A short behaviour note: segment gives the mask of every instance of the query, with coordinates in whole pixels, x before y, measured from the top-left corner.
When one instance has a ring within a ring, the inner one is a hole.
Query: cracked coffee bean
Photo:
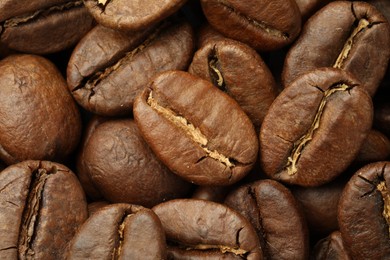
[[[311,18],[306,24],[299,38],[294,45],[290,48],[286,58],[282,76],[285,88],[287,87],[296,79],[300,76],[314,69],[322,67],[332,67],[342,69],[351,72],[358,79],[362,82],[364,86],[371,96],[374,95],[381,81],[385,74],[390,56],[390,27],[385,17],[373,6],[367,3],[361,2],[336,1],[329,4],[314,15]]]
[[[261,180],[240,187],[228,195],[225,201],[225,204],[238,212],[248,219],[254,227],[259,238],[264,259],[307,259],[309,254],[309,240],[307,226],[302,212],[290,191],[278,182],[271,180]]]
[[[68,65],[67,74],[68,86],[77,102],[84,108],[90,112],[104,116],[118,116],[131,114],[135,97],[142,91],[149,80],[159,72],[170,70],[181,70],[186,69],[190,62],[194,46],[194,36],[190,24],[180,22],[174,23],[166,22],[154,29],[137,33],[126,35],[101,26],[96,27],[82,39],[73,52]]]
[[[334,179],[347,168],[356,156],[372,125],[373,107],[372,101],[367,92],[351,74],[343,70],[332,68],[323,68],[312,71],[297,79],[276,98],[265,118],[260,133],[260,159],[262,167],[266,174],[273,179],[288,183],[303,186],[318,186],[326,183]]]
[[[3,234],[0,239],[0,259],[65,259],[65,248],[78,229],[88,217],[87,205],[82,188],[76,177],[69,169],[62,165],[46,161],[25,161],[8,167],[0,173],[0,233]]]
[[[156,24],[166,18],[170,16],[180,9],[185,4],[186,0],[158,0],[160,1],[150,0],[137,1],[129,0],[84,0],[85,5],[98,23],[106,27],[121,31],[141,31]]]
[[[165,235],[160,221],[156,215],[152,210],[137,205],[123,204],[114,204],[102,208],[94,213],[80,228],[70,243],[67,258],[68,259],[142,259],[148,260],[166,259],[166,248]]]
[[[143,93],[137,97],[134,106],[134,116],[143,137],[159,159],[174,172],[186,180],[199,185],[230,185],[243,178],[253,166],[256,161],[258,149],[258,140],[253,125],[247,115],[232,98],[214,86],[209,82],[185,72],[177,71],[172,71],[159,74],[148,85]]]
[[[313,255],[312,253],[311,259],[316,260],[335,260],[333,259],[342,260],[352,260],[352,259],[349,255],[348,250],[346,249],[342,239],[341,234],[339,231],[333,231],[329,236],[325,238],[320,240],[315,246],[313,250]]]
[[[236,100],[243,110],[252,121],[257,131],[259,131],[262,122],[269,107],[277,95],[277,88],[276,83],[270,71],[259,55],[251,48],[245,44],[232,40],[224,39],[226,40],[217,40],[209,42],[196,52],[188,71],[193,74],[209,81]]]
[[[250,222],[237,212],[222,204],[217,203],[204,200],[188,199],[178,199],[162,203],[152,208],[159,218],[165,231],[168,247],[168,259],[246,259],[250,260],[259,259],[263,259],[261,250],[259,240],[253,227]]]
[[[13,55],[0,61],[0,84],[1,88],[0,103],[0,159],[9,164],[29,159],[63,161],[73,152],[79,141],[81,130],[81,122],[78,108],[68,90],[64,79],[53,63],[43,57],[32,55]]]
[[[12,49],[33,54],[44,54],[57,52],[65,49],[77,43],[93,26],[93,19],[85,7],[82,0],[56,0],[52,1],[40,0],[3,0],[0,4],[0,42]]]
[[[271,1],[263,0],[251,0],[247,1],[233,0],[201,0],[202,8],[207,19],[211,26],[226,36],[233,39],[241,41],[260,51],[269,51],[279,49],[291,43],[299,34],[301,27],[301,15],[298,6],[294,0],[275,0]]]
[[[388,187],[390,184],[390,162],[385,161],[370,164],[358,170],[346,185],[340,199],[338,217],[341,235],[345,245],[348,249],[352,258],[357,260],[362,259],[387,259],[390,255],[390,197]]]

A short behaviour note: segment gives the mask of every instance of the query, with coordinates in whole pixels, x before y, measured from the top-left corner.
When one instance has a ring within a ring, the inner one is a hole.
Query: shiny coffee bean
[[[255,259],[264,259],[261,250],[259,240],[253,227],[250,222],[237,212],[222,204],[217,203],[204,200],[188,199],[178,199],[162,203],[152,208],[159,218],[165,231],[168,247],[168,259]]]
[[[134,106],[134,117],[145,140],[160,160],[174,172],[188,181],[201,185],[227,185],[232,184],[243,178],[253,166],[256,160],[258,149],[258,141],[253,125],[248,117],[233,99],[207,81],[185,72],[177,71],[173,71],[160,74],[150,82],[143,93],[137,97]]]
[[[362,259],[388,259],[390,255],[390,197],[388,188],[390,184],[390,162],[384,161],[370,164],[358,170],[346,185],[340,199],[338,217],[341,235],[345,245],[348,249],[352,258],[357,260]]]
[[[336,1],[329,4],[314,15],[306,24],[299,38],[294,45],[290,48],[286,58],[283,73],[284,86],[287,87],[296,79],[307,72],[319,67],[332,67],[342,69],[351,72],[358,79],[362,82],[364,86],[371,96],[374,95],[386,71],[390,55],[390,27],[385,17],[373,6],[364,2]]]
[[[57,52],[65,49],[77,43],[93,26],[93,19],[85,7],[82,0],[51,0],[53,1],[39,0],[30,1],[28,0],[3,0],[0,4],[0,42],[13,49],[24,52],[39,54],[44,54]]]
[[[102,208],[96,212],[81,226],[69,245],[67,259],[148,259],[152,260],[159,259],[166,259],[166,245],[164,231],[158,218],[152,210],[137,205],[123,204],[114,204]]]
[[[313,250],[313,253],[311,259],[316,260],[332,260],[336,259],[341,260],[352,260],[352,259],[349,255],[348,250],[346,249],[342,239],[341,234],[339,231],[334,231],[327,237],[317,242]]]
[[[367,92],[351,74],[340,69],[328,68],[322,68],[308,73],[296,80],[277,97],[271,106],[263,122],[260,134],[260,160],[265,173],[270,177],[287,183],[305,186],[318,186],[328,182],[335,178],[348,167],[357,154],[372,125],[373,107],[371,99]]]
[[[25,161],[8,167],[0,173],[0,231],[2,235],[0,239],[0,259],[65,259],[65,248],[78,229],[88,217],[87,206],[84,193],[75,175],[66,166],[46,161]]]
[[[0,97],[0,157],[5,163],[10,164],[29,159],[63,161],[73,152],[79,141],[81,129],[81,122],[78,109],[67,88],[65,80],[55,66],[48,60],[42,57],[33,55],[14,55],[0,61],[0,85],[2,90]]]

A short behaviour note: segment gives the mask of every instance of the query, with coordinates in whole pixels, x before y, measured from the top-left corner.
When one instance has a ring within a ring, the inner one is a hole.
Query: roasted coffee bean
[[[134,106],[134,116],[144,138],[159,159],[174,172],[189,181],[199,185],[227,185],[232,184],[244,177],[253,166],[256,160],[258,149],[258,140],[253,125],[248,117],[234,100],[209,82],[185,72],[177,71],[173,71],[160,74],[150,82],[143,93],[137,97]]]
[[[93,215],[93,214],[101,209],[106,206],[110,205],[110,203],[105,201],[94,201],[96,202],[92,202],[88,204],[88,213],[89,217]]]
[[[373,5],[387,18],[388,22],[390,22],[390,2],[387,0],[370,0],[369,3]]]
[[[28,1],[30,0],[3,0],[0,4],[0,42],[8,46],[9,48],[24,52],[40,54],[54,53],[69,47],[77,43],[93,26],[93,19],[84,6],[82,0],[56,0],[52,1],[40,0]]]
[[[67,259],[148,259],[152,260],[161,259],[166,259],[166,245],[164,231],[158,218],[152,210],[135,205],[123,204],[115,204],[105,207],[94,213],[81,227],[70,243],[68,253]]]
[[[262,252],[265,259],[307,259],[309,254],[309,242],[307,226],[302,212],[293,196],[289,190],[278,182],[271,180],[262,180],[242,186],[229,194],[225,200],[225,204],[240,213],[250,221],[254,227],[260,240]]]
[[[158,72],[176,69],[180,70],[185,69],[189,65],[194,46],[193,32],[189,24],[185,23],[171,24],[165,23],[155,29],[146,37],[146,32],[137,33],[130,35],[125,35],[100,26],[95,28],[76,46],[68,65],[68,86],[77,102],[88,111],[105,116],[114,116],[131,114],[135,96],[142,91],[149,80]]]
[[[207,19],[211,26],[226,36],[233,39],[241,41],[260,51],[267,51],[279,49],[291,43],[299,34],[301,27],[301,15],[298,6],[294,0],[273,0],[272,2],[263,0],[251,0],[247,1],[231,0],[201,0],[202,8]]]
[[[186,0],[164,0],[160,1],[150,0],[139,1],[125,0],[84,0],[85,5],[98,23],[106,27],[122,31],[140,31],[156,24],[176,12],[179,8],[183,6]]]
[[[340,199],[338,218],[342,239],[352,258],[357,260],[362,259],[388,259],[390,255],[390,197],[388,187],[390,184],[390,162],[385,161],[370,164],[358,170],[346,185]]]
[[[385,135],[380,132],[375,130],[371,130],[368,134],[360,149],[358,154],[354,161],[355,164],[363,165],[374,162],[390,159],[390,140]]]
[[[0,173],[0,234],[0,259],[65,259],[65,248],[78,229],[88,217],[87,206],[84,193],[75,175],[66,166],[46,161],[25,161],[8,167]]]
[[[165,231],[168,247],[168,259],[175,259],[263,259],[261,250],[259,240],[253,227],[242,215],[222,204],[217,203],[204,200],[186,199],[178,199],[162,203],[152,208],[159,218]]]
[[[237,41],[225,39],[227,40],[212,41],[205,45],[195,53],[194,57],[188,71],[191,73],[209,81],[236,100],[240,106],[252,121],[258,132],[265,115],[277,94],[277,89],[275,81],[267,66],[259,55],[250,47]]]
[[[46,59],[35,55],[14,55],[0,61],[0,84],[1,88],[0,103],[0,159],[9,164],[29,159],[63,161],[76,147],[80,138],[81,124],[79,112],[75,103],[67,88],[66,83],[60,73],[52,63]]]
[[[317,244],[315,245],[311,259],[316,260],[352,260],[352,258],[350,257],[348,252],[344,245],[341,235],[342,234],[338,231],[334,231],[327,237],[317,242]]]
[[[197,39],[196,37],[197,43],[197,45],[196,43],[198,49],[202,48],[205,45],[210,41],[215,41],[229,39],[217,31],[207,23],[201,27],[197,33]]]
[[[140,134],[137,126],[132,119],[118,119],[109,121],[99,124],[91,135],[83,150],[83,158],[86,172],[89,176],[93,184],[106,200],[113,202],[122,202],[141,205],[147,207],[151,207],[159,203],[170,199],[182,197],[189,193],[191,185],[180,178],[171,172],[158,160],[142,138]]]
[[[367,92],[351,74],[343,70],[332,68],[323,68],[312,71],[297,79],[276,98],[265,118],[260,133],[260,160],[265,173],[271,178],[292,184],[297,184],[303,186],[319,186],[332,180],[345,170],[356,156],[372,125],[373,111],[372,101]]]
[[[314,13],[333,0],[295,0],[298,6],[302,16],[303,21],[305,21],[313,15]]]
[[[386,71],[390,55],[390,27],[385,17],[373,6],[364,2],[336,1],[329,4],[314,15],[306,24],[299,38],[294,45],[290,49],[286,57],[283,73],[283,78],[284,86],[287,87],[296,79],[307,72],[319,67],[330,67],[339,68],[351,72],[358,79],[362,82],[364,86],[372,97],[375,93]]]
[[[231,188],[230,186],[199,186],[198,189],[197,187],[192,195],[193,200],[194,199],[201,199],[216,202],[221,203],[224,201],[226,196],[229,192]]]

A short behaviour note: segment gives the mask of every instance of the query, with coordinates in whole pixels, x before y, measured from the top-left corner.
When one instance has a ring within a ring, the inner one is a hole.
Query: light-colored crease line
[[[376,187],[378,191],[380,191],[383,200],[384,206],[383,210],[382,215],[385,219],[388,226],[389,235],[390,237],[390,195],[387,187],[385,181],[381,181]]]

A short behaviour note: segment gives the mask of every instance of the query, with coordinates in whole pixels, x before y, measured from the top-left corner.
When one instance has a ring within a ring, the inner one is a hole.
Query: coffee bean
[[[260,134],[260,160],[265,173],[271,178],[292,184],[297,184],[303,186],[319,186],[332,180],[345,170],[356,156],[372,125],[373,107],[371,99],[365,90],[352,75],[340,69],[328,68],[322,68],[308,73],[296,80],[277,97],[271,106],[263,122]]]
[[[336,1],[329,4],[314,15],[306,24],[299,38],[294,45],[289,51],[286,57],[283,73],[284,86],[287,87],[296,79],[303,74],[316,68],[325,67],[330,67],[339,68],[353,73],[355,77],[361,81],[371,96],[375,94],[380,82],[385,74],[390,55],[390,27],[385,17],[373,6],[367,3],[361,2]]]
[[[209,82],[185,72],[177,71],[172,71],[159,74],[149,84],[144,92],[137,97],[134,106],[134,117],[144,138],[159,159],[175,173],[187,180],[199,185],[225,185],[232,184],[243,178],[253,166],[256,160],[258,148],[258,142],[253,125],[248,117],[234,100]]]
[[[221,203],[224,201],[226,196],[229,192],[231,187],[229,186],[199,186],[199,187],[195,189],[194,193],[192,194],[192,198],[197,199],[209,200],[210,201]]]
[[[48,1],[43,0],[27,1],[14,0],[10,1],[9,0],[0,2],[0,42],[8,46],[9,48],[24,52],[39,54],[44,54],[57,52],[70,47],[78,42],[93,26],[93,19],[84,6],[82,0],[70,0],[66,1],[62,0]]]
[[[162,203],[152,208],[159,218],[165,231],[168,247],[168,259],[263,259],[260,246],[259,240],[253,227],[245,218],[225,205],[204,200],[186,199],[178,199]]]
[[[242,1],[234,0],[201,0],[202,8],[205,15],[210,25],[223,34],[230,38],[241,41],[260,51],[267,51],[279,49],[291,43],[299,34],[301,27],[301,15],[298,7],[295,1],[289,0],[275,0],[271,2],[259,0]]]
[[[78,229],[88,217],[87,205],[83,191],[75,175],[66,166],[46,161],[25,161],[8,167],[0,173],[0,231],[2,235],[0,239],[0,259],[65,259],[65,248]]]
[[[342,234],[338,231],[334,231],[327,237],[319,241],[315,246],[313,250],[313,254],[311,259],[316,260],[331,260],[335,259],[344,260],[351,260],[352,258],[350,257],[348,252],[344,244],[341,235]]]
[[[238,212],[248,219],[253,225],[260,240],[262,252],[265,259],[307,259],[309,254],[309,241],[307,227],[302,213],[298,205],[290,191],[278,182],[271,180],[261,180],[243,186],[230,193],[225,200],[225,204]]]
[[[370,164],[358,170],[350,180],[345,187],[340,200],[338,216],[339,225],[342,238],[346,247],[349,251],[352,259],[388,259],[390,252],[389,234],[390,230],[390,198],[388,188],[390,181],[390,162],[385,161]]]
[[[358,154],[354,161],[355,164],[364,165],[373,162],[382,161],[386,160],[390,158],[390,140],[385,135],[380,132],[375,130],[371,130],[368,134],[360,149]]]
[[[67,88],[65,81],[54,65],[46,59],[38,56],[30,55],[16,55],[7,57],[0,62],[0,84],[1,88],[0,103],[1,117],[0,122],[0,157],[5,163],[10,164],[29,159],[39,159],[62,161],[74,151],[80,138],[81,126],[79,111]]]
[[[80,228],[70,243],[68,252],[67,259],[149,259],[153,260],[158,259],[166,259],[166,245],[164,232],[159,219],[153,211],[136,205],[124,204],[114,204],[102,208],[93,214]]]
[[[305,21],[313,15],[314,13],[333,0],[296,0],[296,2],[302,15],[302,19]]]
[[[105,116],[131,115],[134,99],[142,91],[149,80],[156,74],[163,71],[188,68],[193,50],[193,33],[191,27],[186,23],[170,24],[164,23],[148,35],[144,32],[126,36],[117,32],[101,27],[97,27],[88,34],[79,44],[74,51],[68,65],[68,86],[77,102],[85,109],[94,113]]]

